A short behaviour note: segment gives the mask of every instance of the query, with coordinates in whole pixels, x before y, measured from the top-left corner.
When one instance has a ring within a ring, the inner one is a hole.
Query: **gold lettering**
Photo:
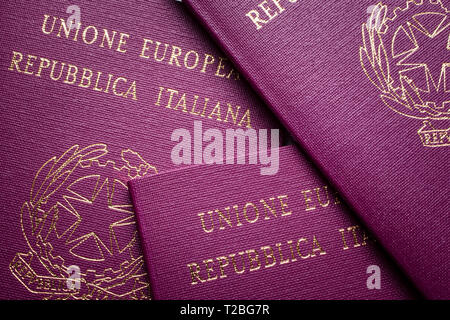
[[[300,248],[300,244],[303,242],[308,243],[307,239],[305,238],[301,238],[297,241],[296,250],[297,248],[297,252],[300,257],[300,258],[305,259],[309,258],[310,256],[310,254],[304,255],[301,253]]]
[[[10,70],[14,70],[14,68],[20,73],[21,71],[19,67],[19,63],[22,61],[23,57],[22,53],[14,51],[13,52],[13,56],[11,62],[11,63],[8,69]]]
[[[315,235],[313,237],[313,247],[311,255],[311,257],[313,257],[315,256],[315,252],[318,251],[319,253],[319,255],[325,255],[326,253],[322,248],[317,239]]]
[[[341,233],[341,237],[343,245],[343,250],[348,250],[349,248],[346,241],[345,233],[345,229],[341,229],[337,230]]]
[[[221,118],[220,102],[218,101],[213,109],[209,115],[208,118],[211,119],[214,117],[212,116],[216,116],[216,120],[218,121],[222,121]]]
[[[205,56],[203,66],[200,72],[205,73],[206,73],[206,70],[207,66],[213,64],[215,60],[214,56],[207,54],[205,54]]]
[[[47,21],[50,16],[46,14],[44,14],[44,19],[42,27],[42,32],[45,34],[51,34],[53,32],[55,24],[57,18],[55,17],[53,17],[53,22],[50,30],[48,31],[47,32],[46,27]]]
[[[39,65],[38,72],[36,74],[37,77],[40,77],[43,69],[49,68],[50,64],[50,60],[46,58],[42,58],[42,56],[40,59],[41,61]]]
[[[161,62],[165,59],[166,55],[169,46],[166,42],[166,44],[164,44],[164,50],[163,54],[161,58],[158,58],[158,54],[159,48],[161,44],[159,41],[156,41],[156,45],[155,49],[154,56],[155,61],[160,62]]]
[[[96,27],[91,25],[92,26],[87,26],[84,30],[82,34],[82,36],[83,42],[89,45],[93,44],[97,39],[98,35],[98,31]],[[87,34],[89,30],[93,29],[93,36],[91,40],[87,40]]]
[[[240,252],[238,253],[241,258],[242,268],[241,270],[238,269],[236,263],[235,258],[236,254],[231,254],[229,255],[232,260],[233,267],[235,271],[237,274],[241,274],[245,272],[245,265],[244,261],[243,256],[245,253],[246,252]]]
[[[67,26],[67,24],[64,19],[60,18],[60,26],[59,30],[57,34],[57,37],[61,37],[61,31],[63,31],[65,35],[66,39],[68,39],[70,34],[71,29],[69,28],[72,26]]]
[[[280,265],[281,265],[289,263],[289,259],[284,259],[282,248],[282,244],[280,243],[276,243],[276,248],[277,246],[280,257]]]
[[[172,107],[171,106],[174,94],[177,94],[178,96],[178,91],[176,90],[171,89],[167,89],[167,92],[169,92],[169,97],[168,102],[166,106],[166,108],[167,108],[171,109]]]
[[[95,91],[102,92],[103,90],[102,88],[98,86],[99,84],[100,79],[102,74],[102,72],[98,71],[97,74],[97,76],[94,88],[92,89]]]
[[[83,68],[83,72],[80,83],[79,84],[80,87],[87,88],[90,86],[91,82],[91,78],[93,74],[92,70],[85,68]],[[87,82],[85,85],[84,82],[87,81]]]
[[[253,204],[253,203],[250,202],[246,203],[243,210],[243,214],[246,220],[250,223],[254,223],[258,220],[259,216],[258,208]],[[252,207],[255,213],[255,217],[253,219],[249,219],[248,214],[247,216],[248,208],[251,207]]]
[[[265,268],[269,268],[275,266],[276,264],[276,260],[272,247],[268,246],[264,246],[260,248],[263,252],[265,259]],[[269,262],[269,259],[271,259],[271,262]],[[270,251],[270,253],[267,252]]]
[[[198,264],[196,263],[189,263],[187,266],[189,269],[191,277],[191,284],[194,285],[198,283],[198,282],[202,283],[207,281],[205,280],[204,280],[199,276],[200,268]]]
[[[251,110],[247,109],[242,118],[238,124],[238,126],[242,126],[245,121],[246,123],[245,127],[250,128],[252,128],[251,124],[250,115],[250,111]]]
[[[68,69],[67,71],[66,78],[64,81],[64,83],[69,84],[74,84],[76,81],[76,75],[78,71],[78,70],[77,66],[69,64],[68,65]],[[72,80],[69,81],[69,78],[72,77]]]
[[[269,214],[267,213],[270,212],[276,219],[277,215],[276,211],[275,202],[274,204],[275,199],[276,198],[272,197],[269,199],[272,203],[272,206],[269,206],[264,199],[261,199],[260,201],[264,208],[265,214],[265,220],[269,220],[270,218]]]
[[[127,50],[121,47],[127,44],[126,43],[127,40],[130,36],[128,34],[122,33],[121,32],[118,45],[116,51],[121,53],[125,53],[126,51]]]
[[[115,31],[112,32],[112,36],[111,38],[107,29],[103,29],[103,33],[102,42],[101,41],[100,47],[104,47],[104,43],[106,39],[107,44],[109,49],[113,49],[112,48],[114,41],[115,36],[117,32]]]
[[[161,97],[164,90],[164,87],[159,87],[159,91],[157,101],[156,100],[155,105],[160,106]]]
[[[224,268],[229,265],[229,261],[227,257],[223,256],[216,258],[219,262],[220,276],[220,278],[225,278],[227,277],[225,273],[224,272]]]
[[[149,43],[153,44],[153,41],[149,39],[145,39],[144,37],[144,42],[142,48],[140,56],[142,58],[148,59],[151,57],[146,55],[145,56],[145,52],[149,50],[150,48],[146,45]]]
[[[210,281],[215,280],[219,277],[217,275],[213,276],[211,276],[211,273],[214,272],[213,266],[214,264],[214,260],[212,259],[206,259],[208,260],[204,260],[205,267],[206,269],[207,277],[207,281]],[[213,265],[210,265],[211,264]]]
[[[52,60],[52,66],[50,74],[50,78],[55,81],[57,81],[61,78],[65,64],[65,63],[62,62],[61,65],[61,69],[59,74],[58,77],[55,77],[54,75],[54,71],[55,67],[58,62],[56,60]]]
[[[186,102],[186,93],[183,93],[183,94],[179,100],[177,104],[173,109],[173,110],[177,110],[179,108],[177,107],[182,107],[182,111],[187,113],[188,112]]]
[[[171,56],[169,62],[170,65],[173,65],[174,60],[175,61],[175,65],[179,67],[181,67],[181,66],[178,60],[178,57],[181,56],[182,52],[181,48],[176,46],[172,46],[172,51]]]
[[[357,231],[359,228],[360,227],[356,225],[354,226],[348,227],[347,230],[351,232],[353,237],[353,241],[354,243],[353,247],[359,247],[362,245],[359,242],[357,235]]]
[[[328,191],[328,187],[326,186],[323,187],[326,197],[326,201],[324,202],[321,201],[324,199],[321,199],[320,194],[320,188],[321,187],[313,189],[316,191],[318,202],[321,207],[329,207],[327,206],[331,203],[330,202]]]
[[[193,50],[189,50],[184,57],[184,64],[185,68],[189,69],[190,70],[195,69],[198,65],[199,60],[199,56],[198,53]],[[193,54],[195,58],[194,63],[193,65],[189,65],[188,60],[189,62],[189,57],[192,53]]]
[[[126,79],[122,77],[118,77],[113,83],[113,85],[112,89],[113,93],[117,96],[124,96],[124,92],[118,93],[116,90],[118,82],[121,81],[125,82],[126,85],[127,81]]]
[[[258,30],[262,28],[262,24],[266,24],[268,21],[261,18],[260,17],[259,12],[256,10],[251,10],[245,15],[250,18],[252,22],[256,25],[256,29]]]
[[[239,215],[238,205],[233,205],[232,207],[235,211],[236,220],[237,222],[236,226],[242,226],[242,224],[240,220]],[[231,207],[230,209],[230,207],[226,207],[225,209],[228,213],[229,216],[230,214]]]
[[[241,106],[237,105],[236,107],[236,111],[233,115],[233,106],[229,103],[227,103],[228,108],[227,111],[226,116],[224,122],[228,122],[228,117],[231,113],[232,121],[235,125],[236,124],[238,115],[240,110]]]
[[[267,16],[269,19],[270,20],[271,20],[277,16],[278,14],[277,12],[273,12],[273,9],[268,5],[267,1],[264,1],[258,5],[263,11]]]
[[[223,73],[219,73],[225,68],[225,64],[224,66],[223,62],[229,60],[226,58],[219,57],[218,65],[216,71],[215,75],[219,77],[223,78],[227,75]]]
[[[29,71],[28,68],[33,66],[34,62],[37,58],[37,56],[29,55],[28,56],[28,57],[25,68],[23,72],[26,74],[31,75],[33,74],[33,71]]]
[[[228,216],[226,216],[218,209],[215,210],[215,211],[219,216],[219,220],[220,228],[218,229],[223,230],[226,228],[222,223],[223,219],[230,227],[232,227],[232,223],[231,218],[229,213],[228,211]]]
[[[284,210],[288,210],[288,203],[287,205],[288,196],[286,195],[281,195],[277,197],[279,200],[281,208],[282,213],[281,216],[287,216],[292,214],[292,211],[286,211]]]
[[[125,94],[124,97],[127,98],[130,93],[132,95],[132,100],[137,100],[137,96],[136,91],[137,90],[136,85],[136,81],[133,81],[131,85]]]
[[[259,259],[258,253],[253,249],[249,249],[251,250],[246,250],[247,256],[248,254],[250,268],[249,271],[256,271],[260,269],[261,267],[261,263]]]
[[[294,241],[290,240],[286,243],[288,243],[290,249],[291,257],[291,262],[293,262],[297,261],[296,257],[295,256],[293,245],[293,242]]]
[[[212,217],[213,212],[211,211],[206,212],[209,214],[210,220],[210,227],[208,228],[206,227],[204,219],[205,213],[199,213],[198,216],[199,216],[201,220],[201,224],[202,228],[206,233],[211,233],[214,229],[213,215]]]
[[[304,210],[307,211],[311,211],[316,209],[316,207],[310,203],[314,202],[312,201],[312,196],[307,196],[313,192],[310,190],[305,190],[301,192],[304,196],[306,209]]]

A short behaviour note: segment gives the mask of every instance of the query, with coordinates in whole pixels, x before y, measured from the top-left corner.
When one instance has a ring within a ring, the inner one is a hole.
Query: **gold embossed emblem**
[[[438,0],[429,0],[415,1],[409,0],[404,7],[389,8],[381,2],[374,9],[368,22],[362,25],[362,36],[363,44],[360,48],[360,58],[362,67],[369,80],[379,89],[381,98],[385,105],[397,113],[407,117],[422,120],[423,124],[418,131],[423,147],[437,147],[450,146],[450,128],[443,127],[450,118],[450,21],[449,10]]]
[[[61,155],[52,157],[36,173],[31,187],[29,199],[23,203],[20,214],[21,227],[28,247],[26,252],[17,254],[10,263],[10,271],[30,292],[38,294],[45,299],[149,299],[149,287],[142,257],[137,240],[137,232],[134,215],[127,190],[126,180],[156,173],[156,168],[150,165],[137,153],[129,149],[122,151],[118,159],[112,159],[106,144],[95,144],[84,148],[74,145]],[[72,267],[79,269],[78,286],[70,286]]]

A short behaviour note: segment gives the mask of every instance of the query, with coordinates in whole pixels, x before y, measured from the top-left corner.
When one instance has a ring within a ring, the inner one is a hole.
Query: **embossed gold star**
[[[72,235],[71,239],[80,239],[80,241],[87,236],[92,236],[105,248],[112,253],[113,249],[113,232],[112,227],[124,220],[130,219],[133,217],[131,213],[116,209],[112,206],[110,197],[111,187],[108,179],[105,179],[94,192],[96,192],[92,200],[88,202],[71,198],[71,206],[76,210],[80,217],[76,227]]]
[[[437,91],[438,91],[443,82],[444,66],[450,63],[450,50],[449,25],[440,29],[437,28],[433,34],[430,34],[412,25],[411,24],[410,28],[414,43],[417,46],[407,54],[397,65],[404,66],[416,67],[420,66],[424,67],[428,81],[429,91],[432,84]]]

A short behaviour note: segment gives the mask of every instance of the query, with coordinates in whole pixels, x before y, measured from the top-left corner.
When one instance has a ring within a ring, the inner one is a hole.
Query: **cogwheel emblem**
[[[77,145],[71,147],[61,155],[52,157],[36,173],[31,187],[29,199],[22,206],[20,216],[21,228],[28,247],[26,253],[17,253],[10,264],[10,271],[30,292],[40,295],[44,299],[149,299],[149,287],[142,254],[140,250],[133,209],[128,195],[126,182],[131,179],[157,173],[156,168],[147,163],[139,154],[129,149],[123,150],[114,160],[105,144],[95,144],[82,148]],[[71,270],[75,265],[79,271],[78,286],[68,285],[68,279],[71,279]]]
[[[437,147],[450,146],[450,128],[442,128],[450,119],[450,20],[449,11],[440,0],[409,0],[404,7],[389,8],[381,2],[375,6],[368,21],[362,25],[362,45],[360,49],[360,58],[362,69],[370,81],[380,92],[380,96],[385,105],[398,114],[423,121],[422,125],[417,132],[423,145],[427,147]]]

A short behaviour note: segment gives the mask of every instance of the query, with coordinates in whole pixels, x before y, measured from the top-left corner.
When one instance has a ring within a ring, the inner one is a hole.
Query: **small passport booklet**
[[[145,1],[78,1],[73,5],[66,1],[2,1],[0,7],[2,12],[0,46],[1,127],[0,131],[1,189],[0,201],[3,220],[0,229],[0,299],[140,299],[149,297],[148,282],[127,185],[128,180],[156,174],[176,167],[171,158],[171,133],[177,129],[192,130],[194,121],[202,121],[203,128],[275,128],[280,126],[250,90],[230,63],[177,2],[161,0]]]
[[[276,114],[303,149],[381,243],[428,298],[450,299],[450,196],[450,163],[449,159],[450,141],[450,0],[384,0],[378,3],[370,0],[353,1],[281,0],[248,0],[236,1],[184,0],[218,42],[255,89]]]
[[[321,178],[294,146],[287,146],[279,149],[280,168],[276,175],[262,176],[258,167],[251,165],[194,166],[130,181],[129,185],[136,213],[153,299],[392,299],[410,299],[416,297],[415,292],[369,235],[351,215],[336,193]]]

